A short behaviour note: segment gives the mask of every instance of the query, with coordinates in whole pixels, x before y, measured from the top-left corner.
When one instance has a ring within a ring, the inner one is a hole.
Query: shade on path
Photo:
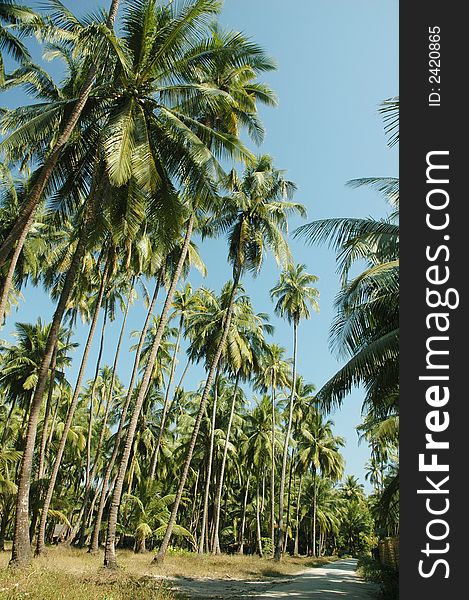
[[[378,588],[373,584],[364,582],[356,573],[357,559],[342,559],[324,567],[310,569],[294,577],[294,581],[284,584],[280,584],[273,589],[255,596],[256,598],[271,599],[281,599],[290,598],[294,600],[372,600],[377,597]]]

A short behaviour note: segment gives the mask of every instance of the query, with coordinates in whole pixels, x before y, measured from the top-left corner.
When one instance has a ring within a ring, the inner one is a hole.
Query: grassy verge
[[[169,554],[163,565],[152,565],[150,553],[137,555],[130,551],[121,551],[118,555],[119,571],[109,572],[102,567],[102,553],[94,557],[83,550],[69,548],[53,547],[47,549],[45,556],[35,559],[29,568],[12,570],[8,568],[9,552],[0,553],[0,598],[7,600],[31,599],[38,600],[125,600],[136,598],[140,600],[176,600],[176,595],[170,590],[168,579],[181,578],[232,580],[266,580],[293,575],[305,569],[330,562],[334,558],[322,558],[318,559],[286,557],[279,563],[267,558],[261,559],[256,556],[223,555],[215,556],[186,553]]]
[[[398,600],[399,596],[399,573],[393,569],[382,564],[375,559],[367,557],[363,557],[359,559],[358,570],[361,576],[367,581],[375,583],[380,586],[381,596],[384,600]]]

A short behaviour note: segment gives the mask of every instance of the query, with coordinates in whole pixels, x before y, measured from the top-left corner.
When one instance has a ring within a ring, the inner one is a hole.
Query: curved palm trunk
[[[178,332],[177,339],[172,359],[170,374],[167,386],[163,405],[163,409],[156,447],[152,459],[150,471],[150,478],[154,480],[160,448],[169,407],[169,394],[174,379],[176,363],[180,345],[184,323],[184,317],[181,315]]]
[[[244,551],[244,535],[246,522],[247,504],[248,500],[249,486],[251,475],[251,469],[248,475],[244,497],[243,506],[243,510],[240,531],[240,545],[237,553],[243,555]]]
[[[87,512],[87,507],[93,484],[97,472],[101,450],[103,443],[110,411],[113,403],[113,394],[119,356],[128,316],[131,296],[134,288],[135,279],[133,275],[131,288],[127,300],[115,354],[112,370],[111,380],[106,400],[105,412],[97,445],[93,464],[86,488],[83,502],[85,509],[81,523],[78,547],[84,547],[85,539],[86,524],[91,515],[89,513],[92,509]]]
[[[108,524],[104,564],[110,568],[116,568],[115,539],[118,513],[125,476],[132,447],[139,416],[151,377],[157,354],[167,322],[172,301],[183,267],[188,251],[195,218],[193,213],[189,220],[179,261],[166,297],[159,324],[152,346],[148,361],[128,427],[126,441],[111,502]]]
[[[72,291],[81,262],[85,252],[94,207],[91,206],[82,228],[80,235],[61,293],[54,315],[46,344],[44,355],[38,374],[38,382],[32,399],[23,455],[21,460],[18,485],[12,555],[10,565],[23,565],[29,563],[31,559],[31,551],[29,533],[29,497],[32,467],[38,421],[53,351],[58,338],[62,319],[71,296]]]
[[[64,147],[68,142],[76,126],[90,94],[97,72],[97,67],[93,64],[90,68],[81,89],[76,103],[64,125],[62,132],[58,138],[51,153],[42,167],[37,180],[23,206],[19,216],[0,248],[0,267],[6,262],[14,246],[14,250],[7,275],[3,280],[0,295],[0,323],[3,322],[7,300],[17,262],[28,234],[34,221],[36,210],[46,186],[55,168]],[[106,24],[109,29],[113,28],[119,5],[119,0],[112,0],[108,17]]]
[[[213,460],[214,441],[216,424],[216,417],[218,393],[218,371],[215,378],[214,391],[214,400],[212,414],[209,452],[207,465],[207,469],[205,485],[204,502],[202,519],[201,534],[199,542],[198,553],[203,555],[204,551],[205,538],[208,519],[208,512],[209,496],[211,481],[212,464]]]
[[[83,378],[92,342],[96,328],[108,275],[108,266],[106,265],[102,277],[98,296],[87,340],[83,354],[73,396],[69,406],[63,432],[59,444],[43,506],[36,547],[36,555],[40,555],[43,551],[45,547],[45,534],[48,512],[52,498],[68,435],[71,427],[81,388]]]
[[[214,535],[213,533],[214,541],[212,551],[213,554],[218,554],[221,552],[219,542],[219,527],[220,519],[221,501],[224,479],[224,475],[227,457],[229,441],[236,403],[236,398],[239,381],[239,373],[238,371],[236,378],[229,419],[223,453],[219,479],[216,494],[215,504]]]
[[[136,352],[133,368],[125,402],[119,421],[118,429],[116,434],[112,456],[106,468],[103,480],[103,484],[100,499],[93,529],[89,551],[93,553],[97,552],[99,548],[99,537],[104,509],[108,496],[107,496],[111,474],[119,451],[129,406],[132,398],[132,394],[139,367],[141,353],[150,322],[156,302],[161,281],[158,278],[153,296],[150,305],[148,309],[146,319],[140,337]]]
[[[285,481],[289,446],[293,415],[293,411],[295,392],[297,353],[297,333],[298,323],[294,320],[293,327],[294,346],[293,357],[293,363],[292,386],[289,407],[289,416],[283,454],[282,469],[280,482],[279,501],[279,515],[278,526],[277,543],[275,549],[274,558],[278,562],[281,558],[283,547],[283,519],[284,501]]]
[[[206,381],[195,422],[187,454],[183,466],[181,477],[170,517],[162,543],[154,561],[159,562],[163,561],[171,538],[173,529],[176,522],[177,514],[188,473],[195,445],[197,439],[207,400],[223,350],[227,340],[234,307],[234,300],[240,277],[239,270],[234,277],[233,284],[225,320],[223,327],[223,333],[215,352]]]

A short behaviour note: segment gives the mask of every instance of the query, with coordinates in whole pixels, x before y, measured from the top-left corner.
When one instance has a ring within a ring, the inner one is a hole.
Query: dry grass
[[[38,600],[130,600],[136,598],[143,600],[175,600],[176,596],[169,588],[168,583],[161,579],[142,577],[139,572],[143,570],[143,561],[140,569],[132,570],[127,568],[112,572],[102,569],[102,556],[91,556],[84,551],[61,548],[49,548],[45,556],[34,560],[29,568],[19,569],[8,569],[9,552],[0,553],[0,598],[7,600],[31,599]]]
[[[94,557],[83,550],[58,547],[50,547],[45,556],[34,560],[30,568],[18,570],[8,569],[9,552],[0,553],[0,596],[6,600],[16,600],[30,598],[37,600],[120,600],[136,598],[143,600],[175,600],[176,596],[168,587],[169,579],[186,578],[219,581],[268,581],[292,575],[312,566],[318,566],[331,560],[286,557],[279,563],[267,558],[261,559],[256,556],[223,555],[217,556],[186,554],[169,555],[162,565],[154,564],[150,553],[137,555],[130,551],[119,551],[118,556],[119,571],[110,572],[102,568],[102,553]]]

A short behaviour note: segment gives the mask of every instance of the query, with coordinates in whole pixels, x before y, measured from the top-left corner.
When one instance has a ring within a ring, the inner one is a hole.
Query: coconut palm
[[[272,299],[276,299],[275,312],[284,317],[293,325],[293,361],[291,391],[289,403],[289,415],[283,453],[282,467],[279,490],[279,513],[277,541],[274,556],[276,560],[280,560],[283,549],[283,518],[285,482],[287,462],[294,408],[297,360],[297,350],[298,328],[301,319],[308,319],[310,315],[310,307],[319,312],[319,306],[318,302],[319,294],[318,290],[312,286],[319,278],[306,272],[304,265],[297,265],[289,264],[287,268],[281,273],[279,282],[270,292]]]
[[[90,24],[88,34],[83,36],[85,26],[69,11],[59,3],[55,3],[53,12],[50,16],[52,23],[55,18],[59,29],[63,27],[67,32],[75,34],[75,41],[85,38],[89,47],[83,50],[89,54],[84,62],[84,74],[77,95],[71,102],[73,108],[63,119],[60,135],[56,136],[52,146],[44,157],[42,165],[37,172],[37,176],[21,208],[21,212],[0,247],[0,265],[2,266],[11,254],[10,266],[2,284],[0,302],[0,322],[3,318],[4,311],[16,264],[27,236],[34,220],[37,207],[52,175],[63,150],[70,139],[79,120],[88,99],[96,77],[103,65],[100,60],[103,55],[107,56],[108,52],[102,52],[103,46],[113,46],[108,44],[106,36],[98,35],[99,29]],[[112,30],[119,6],[119,0],[112,0],[109,13],[105,21],[105,26],[108,30]],[[15,562],[22,562],[20,558],[15,558]],[[94,40],[91,45],[93,49],[89,48],[90,40]],[[58,35],[56,30],[53,35]]]
[[[256,479],[256,499],[255,503],[256,525],[256,534],[257,550],[260,556],[263,557],[262,534],[260,511],[260,482],[272,459],[271,454],[272,450],[271,439],[271,400],[266,394],[255,404],[254,409],[246,416],[246,438],[242,448],[242,453],[245,458],[247,464],[251,465],[252,471]],[[276,443],[281,444],[283,440],[279,431],[277,429],[276,434]]]
[[[339,448],[345,445],[343,438],[333,435],[332,430],[333,422],[329,420],[325,421],[317,410],[312,410],[302,424],[298,455],[299,461],[311,470],[312,476],[312,489],[313,493],[312,504],[312,519],[313,523],[312,534],[312,544],[313,556],[317,556],[316,532],[317,516],[317,487],[319,474],[329,478],[334,481],[342,477],[344,465],[343,457],[340,453]]]
[[[271,433],[271,440],[272,450],[270,491],[271,497],[271,535],[272,549],[276,548],[275,547],[275,444],[276,412],[276,392],[278,388],[283,389],[287,388],[291,374],[291,364],[282,358],[286,350],[276,344],[270,344],[262,355],[259,373],[256,380],[256,386],[266,393],[270,388],[271,396],[271,412],[272,416]]]
[[[207,372],[207,377],[188,452],[184,464],[181,478],[167,531],[155,560],[159,561],[163,560],[171,537],[171,529],[175,523],[178,510],[205,406],[219,362],[228,339],[234,308],[234,301],[243,272],[250,271],[255,274],[259,272],[269,248],[278,262],[285,262],[289,256],[289,250],[284,235],[287,231],[288,215],[293,212],[304,214],[304,208],[299,204],[288,199],[294,193],[295,185],[286,179],[283,172],[274,168],[272,159],[268,156],[260,156],[254,165],[247,168],[242,179],[233,170],[225,183],[232,194],[224,200],[221,214],[215,216],[206,226],[207,232],[221,229],[227,232],[229,245],[228,259],[232,266],[232,284],[220,336],[214,349],[213,356]]]
[[[238,354],[242,357],[241,361],[233,360],[233,354],[232,350],[235,344],[228,338],[228,347],[230,351],[223,353],[229,356],[225,364],[225,355],[222,355],[221,362],[234,378],[234,387],[231,393],[231,403],[220,469],[217,481],[217,487],[215,496],[212,553],[216,554],[220,553],[219,532],[221,504],[228,450],[230,446],[230,438],[236,407],[241,405],[244,400],[244,394],[239,388],[240,380],[249,381],[253,374],[259,371],[259,357],[265,349],[265,333],[272,333],[272,328],[267,322],[267,315],[254,313],[250,301],[246,299],[240,303],[240,312],[234,311],[231,325],[237,335]]]
[[[214,154],[226,153],[234,158],[251,159],[250,155],[234,134],[229,132],[221,120],[209,123],[206,117],[217,105],[217,114],[221,113],[225,116],[231,111],[235,122],[239,122],[236,113],[240,105],[213,82],[211,91],[195,83],[191,76],[197,77],[208,63],[206,58],[220,54],[232,57],[232,64],[251,64],[255,74],[273,67],[268,61],[255,63],[253,55],[264,56],[258,47],[236,40],[229,45],[208,49],[205,41],[200,47],[195,46],[186,53],[187,60],[178,60],[176,69],[173,73],[166,65],[168,54],[172,58],[185,50],[193,33],[219,8],[217,1],[199,0],[179,14],[175,13],[176,8],[172,5],[155,11],[154,3],[146,7],[142,15],[132,11],[126,23],[130,44],[135,47],[137,39],[150,32],[154,37],[154,44],[144,43],[145,52],[141,53],[142,43],[135,48],[136,57],[141,58],[142,77],[151,79],[159,96],[150,104],[152,112],[151,121],[153,128],[150,139],[157,141],[155,147],[164,153],[167,140],[164,135],[169,128],[172,137],[182,142],[179,148],[184,157],[179,157],[173,146],[166,158],[169,171],[177,174],[184,183],[186,204],[189,211],[180,260],[168,292],[160,321],[164,327],[188,248],[198,209],[203,208],[203,202],[214,198],[213,189],[200,174],[208,171],[220,173]],[[130,449],[129,445],[122,462],[122,470],[116,483],[110,514],[105,563],[113,568],[116,564],[114,542],[118,507],[125,468],[126,456]],[[165,106],[158,100],[180,98],[185,95],[182,110],[186,107],[186,112]],[[140,410],[147,383],[144,378],[134,413]],[[161,332],[155,337],[154,346],[149,357],[148,369],[155,358]],[[136,157],[137,166],[141,164],[143,155],[152,161],[156,160],[153,154],[140,152]],[[159,37],[158,18],[164,32],[169,32],[166,42]],[[138,417],[136,413],[128,432],[128,444]],[[165,23],[172,18],[174,29]],[[195,151],[188,157],[187,147]],[[124,174],[129,165],[124,162]],[[211,102],[217,96],[216,103]]]

